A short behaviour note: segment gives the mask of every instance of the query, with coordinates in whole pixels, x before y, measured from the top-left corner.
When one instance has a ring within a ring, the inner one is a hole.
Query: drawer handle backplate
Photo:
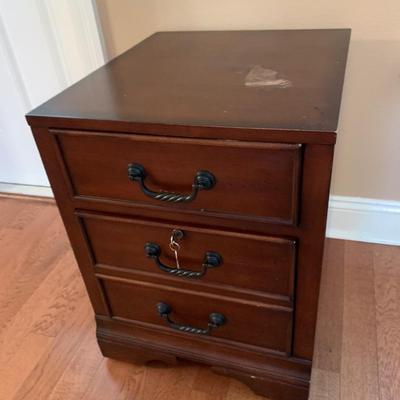
[[[154,243],[146,243],[144,248],[147,257],[154,259],[156,264],[159,268],[161,270],[171,275],[186,278],[198,279],[205,275],[208,269],[220,266],[223,262],[222,257],[216,252],[207,252],[205,253],[201,271],[193,271],[181,268],[173,268],[166,265],[161,262],[159,258],[161,254],[161,249],[159,245]]]
[[[172,310],[171,306],[165,303],[161,302],[156,305],[159,315],[166,320],[167,324],[172,328],[179,331],[184,332],[195,334],[203,335],[207,335],[214,329],[218,328],[226,323],[226,319],[224,315],[219,313],[211,313],[209,316],[209,320],[207,328],[199,328],[186,325],[182,325],[178,324],[170,319],[169,315],[171,314]]]
[[[209,190],[213,188],[216,181],[214,175],[208,171],[198,171],[195,176],[192,186],[192,192],[189,194],[180,194],[171,192],[161,191],[156,192],[149,189],[145,184],[146,171],[142,165],[136,163],[128,164],[128,176],[130,180],[139,182],[142,192],[149,197],[161,201],[178,203],[179,202],[190,202],[194,200],[200,190]]]

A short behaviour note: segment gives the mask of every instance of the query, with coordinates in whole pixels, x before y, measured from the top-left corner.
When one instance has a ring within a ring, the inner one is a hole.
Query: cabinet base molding
[[[277,400],[304,400],[308,398],[310,379],[310,367],[301,360],[297,360],[300,371],[292,368],[286,370],[281,363],[287,360],[277,358],[275,364],[272,357],[270,363],[257,364],[257,360],[252,360],[248,354],[243,354],[242,363],[235,354],[229,355],[221,353],[221,349],[215,348],[210,351],[205,351],[201,355],[196,351],[192,352],[187,351],[188,347],[184,346],[177,348],[166,343],[161,332],[160,337],[160,342],[155,343],[151,339],[147,342],[140,335],[141,328],[137,328],[138,336],[129,336],[123,333],[100,327],[102,319],[98,320],[97,337],[102,354],[106,357],[140,365],[158,361],[172,367],[178,364],[180,360],[188,360],[197,362],[210,366],[213,372],[234,378],[244,383],[258,395]],[[296,360],[292,359],[289,363],[296,364]]]

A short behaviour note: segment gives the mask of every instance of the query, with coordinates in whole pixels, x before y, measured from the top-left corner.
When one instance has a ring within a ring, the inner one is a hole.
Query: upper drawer
[[[171,138],[151,136],[85,132],[59,131],[52,131],[56,136],[62,157],[65,163],[71,186],[75,196],[117,201],[127,204],[156,205],[222,217],[256,220],[294,225],[297,219],[299,183],[301,174],[301,144],[278,144],[216,140],[206,140]]]

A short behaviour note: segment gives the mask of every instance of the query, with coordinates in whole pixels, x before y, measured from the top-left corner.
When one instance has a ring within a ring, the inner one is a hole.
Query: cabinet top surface
[[[198,32],[166,32],[156,33],[29,113],[27,117],[31,125],[39,118],[64,118],[103,121],[116,121],[172,125],[252,128],[259,129],[328,132],[336,132],[350,33],[348,29],[318,30],[232,31]]]

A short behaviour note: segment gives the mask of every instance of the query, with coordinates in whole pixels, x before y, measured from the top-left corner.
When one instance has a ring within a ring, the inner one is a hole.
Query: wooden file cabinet
[[[155,359],[173,363],[179,358],[194,360],[209,365],[217,372],[241,379],[257,392],[275,399],[306,399],[308,395],[332,160],[350,30],[285,30],[279,31],[184,32],[157,33],[28,114],[27,119],[31,126],[96,315],[98,341],[104,356],[136,362],[144,362]],[[169,245],[172,234],[179,245],[179,270]]]

